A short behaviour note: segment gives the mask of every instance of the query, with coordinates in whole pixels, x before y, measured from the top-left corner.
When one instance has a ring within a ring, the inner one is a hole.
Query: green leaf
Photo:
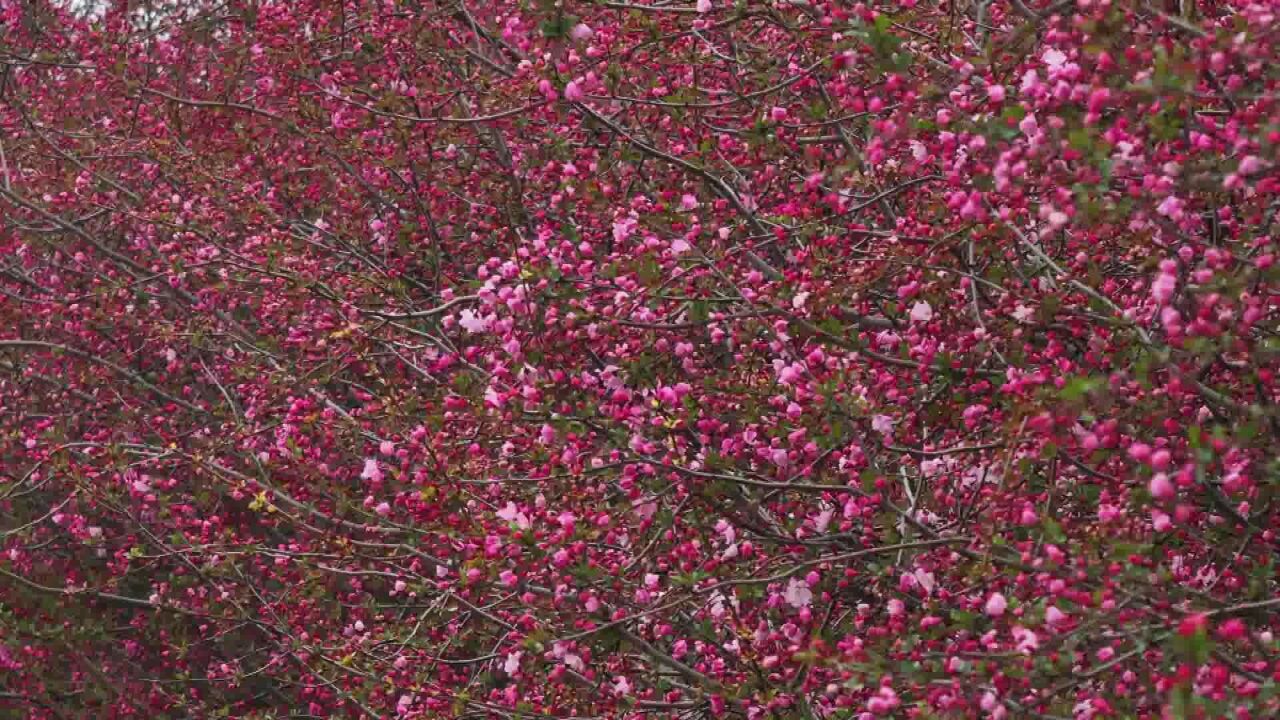
[[[1053,519],[1046,517],[1042,522],[1043,529],[1047,537],[1054,543],[1062,543],[1066,541],[1067,537],[1060,523]]]
[[[1060,392],[1060,397],[1066,401],[1077,401],[1082,399],[1104,385],[1104,381],[1099,378],[1085,377],[1076,377],[1068,380]]]
[[[952,624],[964,629],[971,629],[974,627],[977,617],[974,613],[957,610],[951,611],[951,618]]]
[[[1002,115],[1005,119],[1015,122],[1021,121],[1026,115],[1026,110],[1020,105],[1010,105],[1003,111]]]
[[[556,39],[566,37],[570,27],[568,17],[561,15],[553,19],[541,22],[540,28],[543,36],[549,39]]]
[[[661,271],[656,262],[651,257],[641,262],[636,272],[641,281],[648,283],[652,283],[658,280],[661,276]]]
[[[1069,143],[1072,148],[1083,152],[1089,150],[1093,144],[1093,139],[1092,134],[1087,128],[1077,128],[1072,130],[1068,134],[1068,139]]]

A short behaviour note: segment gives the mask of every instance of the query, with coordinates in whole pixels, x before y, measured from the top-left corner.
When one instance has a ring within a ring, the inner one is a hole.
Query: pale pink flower
[[[504,507],[497,512],[498,517],[508,522],[512,522],[522,529],[527,529],[531,524],[529,519],[525,513],[519,511],[514,502],[508,502]]]
[[[1039,648],[1038,637],[1033,631],[1020,626],[1015,626],[1011,631],[1019,652],[1028,655],[1032,654]]]
[[[464,309],[459,315],[458,323],[470,333],[478,333],[485,332],[490,326],[490,319],[480,316],[471,309]]]
[[[1152,513],[1152,518],[1153,528],[1158,532],[1166,532],[1172,528],[1172,518],[1167,514],[1157,510]]]
[[[1007,600],[1001,593],[993,593],[988,599],[984,607],[984,611],[988,616],[997,617],[1003,615],[1007,608]]]
[[[787,587],[784,598],[788,604],[797,609],[807,607],[811,604],[813,597],[813,593],[806,582],[798,578],[792,578]]]
[[[365,458],[364,465],[360,477],[362,479],[374,482],[381,482],[384,476],[377,460],[373,458]]]
[[[918,586],[923,590],[926,596],[931,595],[936,585],[935,576],[931,573],[920,569],[916,569],[913,574]]]
[[[1177,287],[1177,279],[1174,275],[1161,272],[1152,283],[1151,288],[1151,295],[1156,302],[1162,305],[1166,304],[1172,299]]]
[[[873,430],[887,437],[892,433],[894,426],[894,421],[890,416],[877,414],[872,416],[871,426]]]
[[[505,405],[505,401],[500,393],[494,387],[490,386],[485,390],[484,399],[486,404],[496,409],[500,409]]]
[[[819,533],[825,533],[830,523],[834,516],[834,512],[830,509],[825,509],[820,512],[814,522],[815,528]]]
[[[776,448],[771,451],[770,456],[771,461],[776,465],[780,467],[785,467],[789,465],[789,459],[787,451],[782,448]]]
[[[1236,173],[1242,176],[1248,176],[1260,172],[1263,168],[1263,163],[1257,156],[1246,156],[1240,160]]]
[[[1176,494],[1176,489],[1166,473],[1158,472],[1150,480],[1148,488],[1152,496],[1158,500],[1166,501],[1174,498]]]
[[[1163,200],[1156,209],[1158,213],[1174,220],[1180,220],[1184,216],[1183,201],[1175,196],[1171,195]]]

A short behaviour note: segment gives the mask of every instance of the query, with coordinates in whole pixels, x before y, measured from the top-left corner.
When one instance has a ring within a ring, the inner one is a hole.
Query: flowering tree
[[[0,14],[0,709],[34,718],[216,717],[1262,718],[1280,714],[1276,531],[1280,523],[1276,213],[1280,206],[1280,7],[1269,0],[627,1],[233,0],[79,5],[3,0]]]

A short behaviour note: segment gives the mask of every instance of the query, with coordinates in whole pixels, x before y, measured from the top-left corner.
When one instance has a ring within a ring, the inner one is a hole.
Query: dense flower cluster
[[[45,0],[0,0],[0,714],[36,718],[992,718],[1265,718],[1279,715],[1279,424],[1280,3],[1269,0],[558,0],[249,0],[105,3],[92,14]]]

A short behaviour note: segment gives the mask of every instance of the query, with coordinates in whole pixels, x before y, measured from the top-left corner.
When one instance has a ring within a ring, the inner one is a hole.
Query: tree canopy
[[[2,0],[0,29],[0,715],[35,718],[714,718],[835,720],[981,718],[1265,718],[1280,715],[1276,531],[1280,524],[1277,212],[1280,207],[1280,5],[1271,0],[595,0],[241,0],[71,5]]]

